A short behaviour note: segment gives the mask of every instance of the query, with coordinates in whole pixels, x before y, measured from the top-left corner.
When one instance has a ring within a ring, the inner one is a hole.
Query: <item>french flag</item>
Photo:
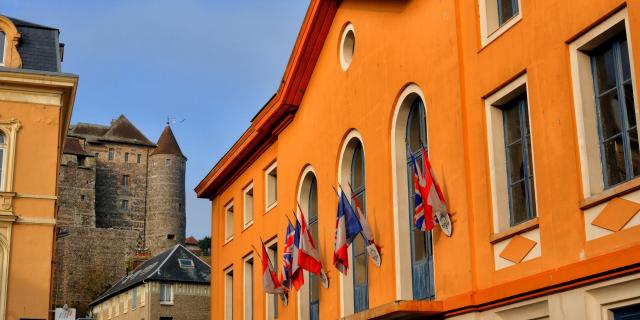
[[[288,222],[284,245],[282,264],[282,280],[281,282],[284,288],[291,289],[291,279],[292,269],[293,253],[295,230],[291,222]]]
[[[348,199],[344,193],[340,190],[340,197],[338,205],[334,251],[333,264],[341,272],[346,275],[348,268],[348,248],[357,235],[362,231],[362,226]]]
[[[300,221],[301,227],[299,248],[298,257],[298,263],[300,268],[306,270],[315,275],[320,275],[322,271],[322,266],[319,254],[314,243],[311,233],[307,226],[304,213],[298,205],[300,212]]]

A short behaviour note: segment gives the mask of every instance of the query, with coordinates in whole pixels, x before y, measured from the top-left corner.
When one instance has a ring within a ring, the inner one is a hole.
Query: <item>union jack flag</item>
[[[293,249],[294,243],[295,229],[292,224],[288,222],[286,235],[284,243],[283,255],[282,266],[282,284],[285,288],[290,289],[291,287],[291,279],[293,256]]]
[[[434,226],[433,213],[431,205],[425,205],[425,200],[428,199],[429,191],[427,187],[425,179],[414,155],[408,147],[406,151],[410,153],[413,170],[413,177],[415,197],[414,198],[414,214],[413,221],[417,229],[424,231],[432,230]]]

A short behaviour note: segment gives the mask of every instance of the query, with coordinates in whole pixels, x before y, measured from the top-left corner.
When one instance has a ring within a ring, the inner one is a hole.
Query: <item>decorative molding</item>
[[[19,193],[15,193],[15,197],[18,198],[35,199],[52,200],[56,200],[59,198],[55,195],[43,195],[31,194]]]
[[[32,217],[17,216],[16,224],[23,224],[40,225],[44,225],[55,226],[56,224],[56,219],[52,218],[48,218]]]
[[[22,61],[17,48],[18,43],[21,36],[17,29],[11,20],[4,16],[0,16],[0,31],[4,32],[6,39],[4,48],[0,48],[0,50],[4,50],[3,58],[0,62],[0,66],[3,66],[13,68],[22,68]]]
[[[16,195],[15,193],[9,192],[0,192],[0,212],[12,212],[13,210],[13,199]]]
[[[5,150],[2,161],[3,165],[0,169],[3,171],[0,174],[0,191],[7,192],[13,192],[13,185],[16,147],[17,143],[17,133],[21,127],[20,122],[14,118],[4,120],[0,120],[0,133],[5,134],[5,142],[3,147]]]

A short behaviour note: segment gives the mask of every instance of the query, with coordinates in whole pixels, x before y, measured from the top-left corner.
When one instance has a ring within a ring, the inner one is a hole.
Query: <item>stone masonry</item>
[[[120,116],[108,126],[81,123],[71,126],[65,143],[58,184],[58,213],[53,302],[57,306],[67,305],[77,308],[78,315],[83,315],[88,304],[115,281],[126,275],[131,266],[132,257],[135,251],[150,249],[155,253],[183,242],[185,237],[185,174],[186,158],[182,154],[169,126],[166,127],[156,145],[150,141],[124,117]],[[157,166],[149,167],[150,163]]]

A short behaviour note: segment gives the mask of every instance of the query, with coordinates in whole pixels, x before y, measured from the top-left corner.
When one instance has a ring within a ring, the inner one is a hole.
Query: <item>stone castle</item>
[[[185,176],[186,160],[169,125],[165,127],[156,144],[147,139],[127,118],[121,115],[108,126],[80,123],[70,126],[64,147],[58,183],[59,194],[57,223],[58,233],[56,244],[55,271],[53,300],[56,305],[68,304],[82,312],[90,301],[123,276],[133,267],[137,258],[156,254],[185,240],[186,217],[185,210]]]

